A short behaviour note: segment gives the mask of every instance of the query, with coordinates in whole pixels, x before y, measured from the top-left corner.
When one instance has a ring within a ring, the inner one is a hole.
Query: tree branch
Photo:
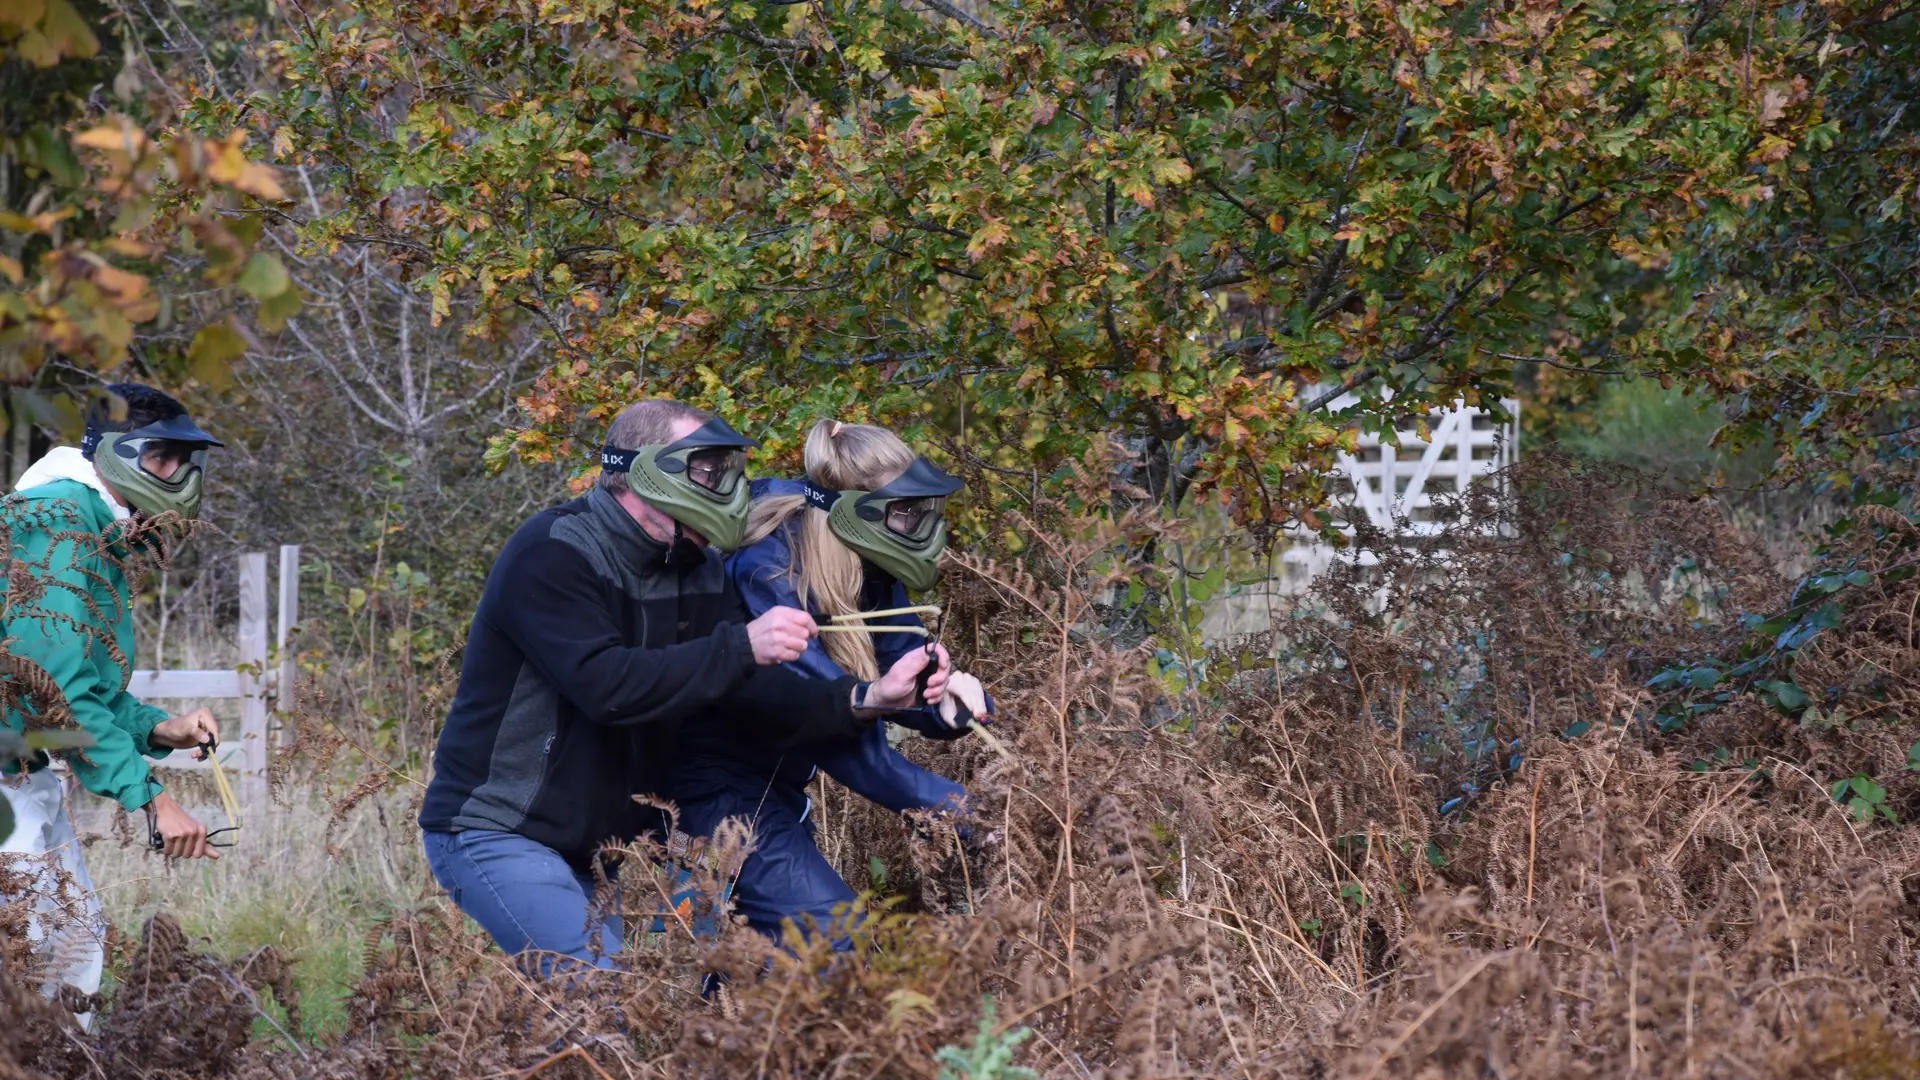
[[[1363,367],[1351,371],[1338,386],[1325,391],[1301,407],[1300,411],[1309,412],[1317,411],[1344,394],[1349,392],[1355,387],[1376,377],[1377,373],[1372,367]]]
[[[926,7],[952,20],[959,21],[971,26],[987,36],[1000,39],[1001,35],[977,18],[963,11],[944,0],[920,0]]]
[[[1515,362],[1547,365],[1562,370],[1584,374],[1615,375],[1631,375],[1637,373],[1630,370],[1580,366],[1567,364],[1548,357],[1519,355],[1508,353],[1498,353],[1500,358]]]

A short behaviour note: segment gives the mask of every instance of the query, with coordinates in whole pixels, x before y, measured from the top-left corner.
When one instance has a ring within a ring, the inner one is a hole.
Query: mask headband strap
[[[805,483],[804,494],[807,504],[812,508],[829,512],[842,496],[840,492],[819,487],[809,478]]]
[[[601,450],[601,466],[604,471],[620,473],[630,472],[639,455],[639,451],[623,449],[607,444]]]

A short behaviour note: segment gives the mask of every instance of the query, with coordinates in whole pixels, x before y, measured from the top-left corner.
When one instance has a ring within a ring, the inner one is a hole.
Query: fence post
[[[282,545],[279,550],[278,589],[276,643],[278,662],[275,690],[275,711],[283,717],[289,717],[294,709],[296,675],[295,652],[291,638],[298,621],[300,550],[299,545]],[[287,726],[283,719],[278,732],[283,743],[286,739]]]
[[[265,691],[268,656],[268,597],[266,556],[264,552],[242,554],[240,569],[240,607],[239,652],[242,698],[242,739],[243,755],[242,794],[243,804],[254,813],[264,813],[267,805],[267,756],[268,752],[267,707]]]

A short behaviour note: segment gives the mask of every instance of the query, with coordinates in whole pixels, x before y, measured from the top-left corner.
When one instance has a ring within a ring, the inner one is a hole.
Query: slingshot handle
[[[916,680],[916,706],[929,705],[938,710],[939,704],[925,702],[926,689],[937,666],[937,655],[933,655],[931,644],[928,649],[930,656],[930,663],[923,668]],[[975,715],[963,699],[950,693],[948,696],[955,708],[956,727],[965,727],[972,724]]]

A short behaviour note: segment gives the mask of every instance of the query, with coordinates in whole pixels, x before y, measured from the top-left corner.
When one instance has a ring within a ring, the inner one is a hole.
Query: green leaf
[[[228,385],[230,376],[228,365],[234,359],[244,354],[246,347],[246,340],[227,320],[205,326],[194,336],[187,351],[187,359],[191,373],[195,379],[214,389],[223,389]]]
[[[304,305],[302,291],[297,287],[293,287],[261,301],[257,314],[257,320],[261,328],[271,333],[277,333],[283,329],[287,320],[301,311]]]
[[[65,187],[77,187],[86,182],[86,173],[67,140],[61,132],[47,127],[37,127],[28,131],[21,147],[26,151],[22,156],[25,163],[43,170],[58,184]]]
[[[1687,673],[1687,678],[1692,687],[1699,690],[1707,690],[1718,684],[1722,677],[1722,673],[1717,669],[1710,667],[1702,666],[1693,669]]]
[[[1225,570],[1216,566],[1197,579],[1188,578],[1187,583],[1188,596],[1194,603],[1203,604],[1212,598],[1225,580]]]
[[[1782,681],[1765,681],[1756,684],[1757,688],[1770,695],[1778,706],[1785,711],[1794,712],[1806,706],[1810,699],[1806,692],[1793,683]]]
[[[292,287],[291,279],[279,260],[267,252],[254,252],[249,258],[237,280],[238,287],[259,301],[282,295]]]

